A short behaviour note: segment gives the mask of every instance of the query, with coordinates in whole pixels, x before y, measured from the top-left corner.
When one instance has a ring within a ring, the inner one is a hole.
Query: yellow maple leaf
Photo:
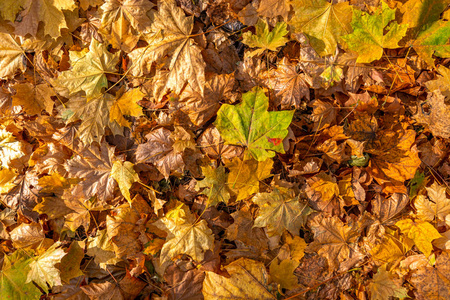
[[[404,219],[406,220],[401,220],[396,223],[396,226],[399,227],[403,234],[404,234],[409,238],[413,240],[418,249],[428,257],[431,253],[433,249],[432,242],[434,240],[442,237],[433,225],[432,226],[429,222],[425,222],[420,220]]]
[[[110,122],[116,121],[121,126],[131,127],[131,123],[123,117],[124,115],[136,117],[143,115],[142,107],[136,103],[141,100],[146,95],[139,90],[141,89],[133,89],[126,92],[117,99],[111,106],[109,116]]]

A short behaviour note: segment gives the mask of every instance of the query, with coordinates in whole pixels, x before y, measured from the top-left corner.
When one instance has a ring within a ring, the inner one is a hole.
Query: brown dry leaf
[[[19,249],[20,248],[25,248],[29,247],[34,248],[38,246],[42,243],[45,238],[44,232],[42,227],[39,223],[35,223],[27,224],[23,223],[15,228],[9,233],[12,241],[15,247]]]
[[[27,82],[23,83],[14,85],[15,91],[16,89],[16,94],[12,97],[13,101],[13,105],[22,105],[26,113],[30,115],[40,114],[42,110],[44,110],[51,114],[53,109],[54,103],[50,96],[55,96],[55,92],[45,83],[37,85],[33,85],[32,83]]]
[[[450,138],[450,125],[448,122],[448,116],[450,112],[450,108],[445,104],[445,98],[439,90],[434,90],[433,92],[429,93],[426,102],[421,102],[418,106],[417,113],[413,116],[415,120],[419,123],[427,125],[427,126],[433,135],[445,138]]]
[[[143,0],[107,0],[103,5],[99,7],[99,12],[101,15],[101,26],[100,30],[112,45],[113,47],[129,52],[134,48],[139,39],[140,33],[150,26],[151,22],[146,13],[154,6],[153,3]]]
[[[14,77],[14,76],[17,71],[24,72],[26,69],[25,54],[19,39],[15,39],[13,35],[5,33],[0,33],[0,79],[6,79]]]
[[[263,229],[258,227],[254,226],[254,222],[251,214],[247,211],[239,210],[230,215],[234,218],[234,223],[227,228],[226,231],[227,238],[230,240],[239,240],[247,245],[262,249],[267,249],[269,241]]]
[[[108,238],[112,241],[114,250],[117,258],[130,258],[142,250],[142,245],[138,238],[139,237],[139,233],[137,229],[137,223],[141,218],[140,214],[148,214],[152,211],[150,207],[140,195],[137,195],[129,204],[127,203],[116,208],[110,216],[107,216],[106,221],[107,232]]]
[[[331,126],[336,122],[336,118],[338,109],[328,102],[324,102],[317,99],[312,102],[313,108],[313,113],[311,118],[314,123],[314,131],[318,131]]]
[[[141,291],[147,284],[139,279],[132,276],[127,272],[125,277],[119,282],[114,284],[110,282],[106,281],[102,283],[91,283],[88,285],[81,286],[81,288],[84,292],[92,300],[100,300],[109,299],[120,300],[135,299]]]
[[[262,0],[257,10],[258,13],[263,16],[269,18],[274,18],[278,16],[280,16],[286,21],[288,20],[288,16],[290,9],[290,1],[286,0]]]
[[[64,208],[60,202],[52,208],[51,213],[53,210],[58,208],[58,214],[67,209],[71,209],[70,213],[65,215],[65,226],[72,231],[76,231],[78,227],[83,226],[86,231],[89,229],[90,225],[91,215],[93,211],[100,211],[104,210],[109,207],[103,203],[95,198],[91,200],[92,199],[86,199],[80,191],[75,191],[71,192],[67,191],[63,197]],[[44,203],[43,208],[52,205],[51,201],[50,203]],[[52,202],[58,201],[63,202],[59,199],[52,199]]]
[[[230,278],[211,272],[206,272],[206,276],[203,285],[202,292],[205,300],[229,299],[233,298],[238,299],[258,299],[262,300],[271,299],[278,299],[269,291],[268,280],[269,278],[264,264],[247,258],[241,258],[225,266],[226,271],[230,274]]]
[[[442,93],[442,95],[448,98],[450,97],[450,69],[447,68],[441,65],[436,68],[441,76],[438,76],[437,79],[425,82],[425,85],[430,92],[432,92],[438,90]]]
[[[429,187],[426,187],[428,198],[423,195],[418,195],[414,202],[414,206],[417,211],[417,216],[421,219],[427,221],[433,221],[435,218],[440,220],[444,220],[447,215],[450,214],[450,199],[447,198],[446,193],[446,187],[439,185],[435,182]]]
[[[114,189],[117,185],[116,181],[110,175],[113,163],[116,158],[114,154],[114,148],[103,142],[101,145],[93,145],[90,147],[83,147],[77,151],[78,155],[65,162],[65,167],[68,173],[71,177],[79,178],[84,180],[74,187],[74,193],[77,194],[79,193],[84,195],[86,199],[97,195],[102,202],[113,198]]]
[[[289,109],[293,106],[296,108],[300,108],[301,101],[304,97],[308,102],[310,99],[310,93],[309,88],[305,80],[305,74],[299,74],[296,69],[296,64],[292,63],[285,57],[277,64],[277,69],[272,69],[266,72],[262,75],[265,84],[275,92],[277,105],[281,105],[281,109],[285,110]]]
[[[148,47],[138,48],[129,53],[131,63],[130,74],[136,76],[141,76],[149,72],[153,62],[161,60],[167,55],[169,56],[165,61],[165,67],[167,74],[163,80],[161,89],[166,90],[171,90],[177,94],[179,94],[185,84],[190,85],[193,90],[198,91],[203,94],[205,82],[205,63],[202,58],[199,46],[195,45],[194,40],[190,38],[193,28],[193,16],[187,18],[182,9],[177,6],[175,0],[158,1],[158,11],[151,10],[149,13],[152,23],[149,32],[143,35],[148,44]],[[157,101],[160,101],[165,92],[159,94]]]
[[[165,273],[164,278],[171,287],[168,292],[169,295],[168,300],[199,300],[203,299],[202,294],[202,287],[203,281],[205,277],[205,273],[198,270],[197,269],[183,270],[175,264],[173,264],[167,268]]]
[[[211,159],[217,159],[222,158],[227,159],[231,159],[235,157],[239,157],[243,152],[244,148],[238,146],[230,145],[225,144],[219,132],[215,126],[212,125],[203,132],[197,140],[197,143],[203,153],[207,155]]]
[[[415,293],[417,299],[421,300],[450,299],[450,280],[449,276],[450,272],[450,255],[448,251],[443,251],[437,258],[434,267],[427,265],[418,269],[412,273],[411,282],[413,286],[418,290]]]
[[[326,258],[331,269],[336,269],[342,262],[350,257],[355,250],[355,243],[359,233],[355,227],[342,224],[344,223],[335,216],[331,217],[326,217],[319,215],[312,220],[310,226],[314,234],[314,241],[308,245],[307,249],[309,252],[313,251]]]
[[[225,99],[233,98],[233,94],[232,94],[235,81],[233,74],[223,74],[219,75],[215,75],[207,80],[204,86],[204,91],[203,95],[199,90],[194,90],[189,84],[179,96],[179,108],[186,114],[187,114],[192,123],[197,126],[202,126],[215,115],[220,107],[220,102]]]
[[[164,128],[160,128],[146,135],[147,142],[138,146],[136,153],[136,158],[138,162],[144,162],[154,164],[161,173],[167,178],[171,174],[176,172],[181,173],[183,170],[185,165],[183,158],[182,153],[176,152],[173,147],[175,141],[170,138],[171,132]]]

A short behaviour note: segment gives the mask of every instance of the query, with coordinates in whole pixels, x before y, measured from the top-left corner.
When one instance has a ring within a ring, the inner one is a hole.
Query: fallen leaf
[[[257,193],[251,200],[260,207],[257,218],[255,220],[255,227],[267,227],[269,237],[283,234],[284,230],[288,230],[292,235],[297,235],[300,229],[306,222],[307,217],[312,211],[306,203],[301,203],[298,197],[295,196],[293,191],[281,188],[276,188],[270,193]]]
[[[353,28],[353,33],[341,37],[347,44],[350,49],[358,53],[357,63],[369,63],[382,57],[383,52],[383,48],[393,49],[399,47],[398,42],[402,39],[406,32],[407,28],[407,24],[398,24],[395,20],[395,15],[396,9],[391,9],[385,2],[381,2],[381,8],[379,7],[372,16],[371,15],[354,8],[351,25]]]
[[[203,285],[202,292],[205,300],[220,299],[229,299],[233,298],[238,299],[276,299],[276,297],[270,293],[268,283],[268,275],[265,266],[260,262],[245,258],[241,258],[224,267],[230,275],[230,278],[211,272],[206,272],[206,276]]]
[[[136,103],[141,100],[146,95],[138,89],[133,89],[126,92],[122,95],[111,105],[109,113],[109,118],[110,122],[116,121],[120,126],[131,127],[131,123],[123,117],[124,115],[136,117],[143,115],[142,107]]]
[[[0,128],[0,160],[2,169],[8,169],[10,164],[12,160],[19,158],[25,155],[22,151],[22,144],[14,137],[12,133],[4,129]]]
[[[270,172],[272,171],[273,161],[270,159],[260,162],[252,159],[248,160],[242,160],[238,158],[235,158],[225,164],[225,165],[230,171],[227,183],[230,189],[237,194],[237,201],[241,200],[259,191],[259,182],[271,176]]]
[[[229,144],[245,146],[253,157],[259,161],[263,161],[276,155],[274,151],[284,153],[283,144],[276,144],[269,139],[283,139],[288,133],[287,129],[293,117],[293,111],[272,112],[268,112],[268,99],[261,88],[254,88],[253,90],[244,94],[242,103],[236,106],[224,104],[218,111],[215,125],[226,142]]]
[[[426,257],[430,256],[433,249],[432,243],[431,242],[436,239],[441,238],[441,236],[437,230],[430,223],[419,220],[406,219],[398,221],[395,225],[409,238],[412,239],[417,247]]]
[[[316,252],[327,259],[328,263],[332,269],[336,268],[339,264],[348,259],[354,250],[354,246],[358,235],[356,228],[346,225],[336,217],[325,217],[320,215],[311,220],[311,228],[314,234],[314,238],[313,242],[309,244],[307,250]]]
[[[260,48],[248,53],[248,56],[251,57],[258,55],[264,52],[265,50],[276,51],[278,47],[285,45],[288,39],[283,36],[288,34],[287,28],[287,24],[283,22],[280,22],[276,24],[272,31],[269,31],[269,27],[267,23],[263,20],[259,19],[256,25],[256,34],[253,34],[249,31],[242,34],[242,42],[252,48]]]
[[[123,162],[119,161],[115,161],[112,167],[110,176],[115,179],[118,184],[122,194],[125,198],[131,205],[131,199],[129,189],[131,188],[132,184],[136,182],[140,182],[139,175],[135,172],[133,163],[127,161]]]
[[[13,105],[22,105],[26,113],[30,115],[40,114],[42,110],[52,113],[54,102],[50,97],[55,95],[54,91],[46,84],[34,85],[28,82],[24,83],[14,85],[14,87],[17,92],[13,97]]]
[[[295,14],[289,23],[294,27],[295,32],[304,33],[308,38],[311,45],[320,56],[334,54],[338,41],[341,36],[352,32],[352,26],[349,25],[352,18],[352,8],[347,2],[343,2],[335,4],[322,0],[295,0],[292,4]]]
[[[206,188],[201,192],[208,197],[208,206],[214,206],[221,202],[223,202],[227,204],[230,198],[230,191],[228,187],[227,180],[228,175],[227,175],[223,166],[220,166],[216,168],[212,168],[211,166],[202,167],[202,172],[205,177],[203,180],[197,182],[196,189]]]
[[[96,97],[100,97],[102,93],[102,89],[108,87],[108,82],[105,74],[109,72],[116,73],[116,65],[119,60],[119,53],[113,54],[108,51],[106,45],[100,43],[93,38],[88,50],[87,48],[80,51],[70,51],[70,57],[71,69],[63,72],[59,75],[54,84],[67,88],[70,96],[82,91],[84,91],[88,100]]]
[[[272,280],[279,284],[282,288],[287,289],[292,289],[298,286],[298,281],[297,277],[293,273],[300,262],[288,259],[284,259],[279,264],[277,260],[272,261],[269,268],[270,275]]]
[[[382,300],[387,299],[391,297],[395,297],[403,299],[408,297],[406,288],[402,287],[399,281],[390,272],[386,271],[386,265],[379,268],[377,273],[374,276],[371,282],[368,287],[368,292],[369,290],[371,300]]]
[[[423,195],[418,195],[414,202],[414,206],[417,211],[417,215],[421,220],[428,221],[432,221],[436,218],[440,220],[444,220],[447,215],[450,214],[450,199],[447,198],[446,193],[446,187],[438,185],[435,181],[430,187],[426,187],[428,198]]]

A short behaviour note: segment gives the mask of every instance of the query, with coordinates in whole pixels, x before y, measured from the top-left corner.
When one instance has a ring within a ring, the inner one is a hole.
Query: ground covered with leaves
[[[449,0],[358,1],[294,0],[1,0],[0,5],[0,299],[326,299],[450,299],[450,159],[450,42]]]

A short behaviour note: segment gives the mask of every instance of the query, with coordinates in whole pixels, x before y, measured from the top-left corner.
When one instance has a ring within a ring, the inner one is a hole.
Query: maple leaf
[[[279,15],[285,20],[289,19],[288,18],[288,14],[290,10],[290,1],[286,0],[262,0],[259,5],[257,12],[261,15],[268,18],[274,18]]]
[[[63,203],[59,203],[52,208],[51,212],[61,206],[64,205],[63,207],[59,209],[58,213],[61,213],[68,209],[71,210],[64,215],[65,219],[64,226],[68,228],[74,232],[81,226],[83,226],[85,230],[88,230],[90,226],[91,214],[95,211],[101,211],[110,207],[101,202],[97,200],[97,198],[85,200],[85,199],[80,188],[76,187],[72,193],[67,192],[63,197]]]
[[[430,187],[426,187],[427,193],[429,199],[423,195],[418,195],[414,201],[414,205],[417,211],[417,216],[421,219],[425,221],[432,221],[436,218],[444,220],[447,215],[450,214],[450,199],[447,198],[446,193],[446,187],[438,185],[435,181]]]
[[[399,221],[395,224],[408,238],[412,239],[419,250],[424,253],[426,257],[430,256],[433,249],[432,241],[441,237],[438,231],[430,223],[419,220],[404,219]]]
[[[201,147],[202,152],[212,159],[224,158],[225,159],[231,159],[238,156],[243,152],[243,148],[237,146],[229,145],[225,145],[223,140],[217,128],[212,125],[205,130],[200,136],[197,140],[197,144]]]
[[[8,169],[4,169],[0,170],[0,194],[4,194],[8,192],[14,187],[15,187],[14,180],[17,176],[17,174],[15,171]]]
[[[237,201],[241,200],[259,191],[259,182],[271,176],[270,172],[274,162],[270,159],[260,162],[252,159],[248,160],[242,160],[238,158],[235,158],[228,162],[224,165],[230,170],[227,183],[229,188],[237,194]]]
[[[200,49],[190,37],[193,27],[193,16],[187,18],[182,9],[176,6],[176,2],[173,0],[158,1],[158,13],[152,10],[149,12],[152,23],[151,28],[148,33],[143,36],[149,45],[146,47],[136,49],[129,53],[131,64],[130,73],[135,76],[140,76],[149,71],[153,62],[157,61],[169,54],[169,58],[165,62],[168,72],[163,83],[164,87],[173,91],[178,95],[186,83],[192,87],[192,89],[198,91],[203,94],[205,79],[204,71],[205,63],[201,56]],[[156,101],[165,95],[162,92]]]
[[[28,82],[24,83],[13,85],[17,92],[13,97],[13,105],[22,105],[26,113],[30,115],[40,114],[42,110],[52,113],[54,103],[51,97],[55,95],[52,89],[46,84],[34,85]]]
[[[74,188],[74,194],[81,193],[87,198],[97,195],[100,200],[104,201],[112,199],[115,186],[116,186],[115,180],[111,177],[111,173],[114,157],[114,148],[104,143],[100,145],[94,145],[88,148],[82,148],[77,152],[78,154],[64,164],[69,176],[85,179]]]
[[[99,283],[91,283],[87,285],[82,286],[81,288],[87,296],[91,299],[135,299],[146,285],[147,283],[140,280],[132,276],[131,276],[128,271],[121,281],[115,284],[107,281]]]
[[[140,33],[148,27],[151,23],[146,13],[154,6],[153,3],[143,0],[107,0],[99,9],[101,16],[101,26],[100,30],[106,37],[113,47],[119,49],[129,52],[134,48],[139,39]]]
[[[45,238],[45,234],[44,233],[41,224],[36,223],[27,224],[23,223],[10,231],[10,236],[14,246],[18,249],[20,248],[24,248],[28,247],[33,248],[37,247],[41,243],[42,243]]]
[[[164,128],[160,128],[154,131],[153,131],[146,136],[147,143],[138,145],[136,153],[136,158],[138,162],[145,162],[154,164],[161,173],[167,178],[168,178],[171,173],[175,171],[181,171],[184,167],[184,163],[182,153],[175,151],[173,147],[174,141],[170,137],[171,132]]]
[[[269,31],[269,27],[267,23],[263,20],[259,19],[256,25],[256,34],[252,34],[250,31],[246,32],[242,35],[242,42],[252,48],[260,48],[253,51],[247,54],[250,57],[263,53],[265,50],[276,51],[279,46],[284,46],[289,40],[283,36],[288,34],[287,28],[287,24],[283,22],[278,22],[272,31]]]
[[[208,205],[213,206],[217,205],[219,202],[223,202],[227,203],[230,198],[230,194],[229,189],[227,183],[227,175],[223,166],[221,166],[214,168],[210,166],[205,166],[207,167],[202,167],[202,172],[205,177],[203,180],[197,182],[196,189],[206,188],[201,192],[208,197]]]
[[[271,89],[273,89],[277,98],[277,104],[281,104],[281,109],[289,109],[293,106],[298,109],[301,103],[301,99],[306,98],[306,100],[310,100],[310,93],[309,88],[306,82],[306,75],[297,73],[296,68],[296,64],[290,63],[288,59],[284,57],[278,64],[276,69],[272,69],[265,73],[263,76],[265,80],[265,84]]]
[[[92,237],[88,237],[86,254],[93,257],[95,262],[102,268],[105,269],[107,268],[107,265],[113,265],[120,261],[120,259],[116,257],[114,250],[113,244],[108,237],[106,228],[97,232],[96,236]]]
[[[83,97],[72,98],[67,104],[67,109],[62,113],[70,117],[65,121],[68,123],[74,122],[80,119],[83,120],[78,128],[77,134],[85,145],[89,145],[95,142],[100,143],[105,132],[105,127],[108,127],[115,134],[120,135],[124,134],[122,128],[114,121],[110,121],[110,117],[109,112],[113,104],[113,96],[109,94],[105,94],[101,97],[97,97],[89,101],[88,101]]]
[[[0,33],[0,79],[8,79],[13,77],[18,69],[23,73],[26,69],[26,64],[25,51],[22,47],[20,42],[13,35],[4,33]],[[0,1],[0,5],[4,5],[4,1]],[[0,8],[0,12],[3,13],[4,11]]]
[[[34,260],[20,250],[19,250],[10,255],[5,255],[0,273],[0,297],[3,299],[16,299],[20,300],[39,299],[42,293],[32,282],[27,282],[27,275],[30,270],[30,264]]]
[[[242,103],[236,106],[225,104],[218,111],[215,125],[226,142],[230,144],[245,146],[252,156],[258,161],[262,161],[275,156],[275,151],[284,153],[284,149],[281,142],[288,133],[287,128],[291,122],[294,111],[268,112],[268,99],[265,95],[263,89],[255,87],[252,91],[243,94],[243,99]]]
[[[100,5],[104,3],[104,0],[79,0],[80,4],[80,6],[83,10],[87,11],[89,7],[90,6],[94,7]]]
[[[450,107],[445,104],[445,97],[441,94],[440,90],[436,89],[431,93],[428,94],[426,102],[419,103],[417,113],[412,117],[419,123],[426,124],[429,128],[433,135],[438,136],[445,138],[450,138],[450,127],[448,123],[448,118],[446,117],[450,111]],[[424,111],[424,105],[427,105],[429,107],[429,111]]]
[[[37,284],[48,294],[47,282],[50,287],[57,285],[61,285],[60,271],[55,267],[55,264],[60,263],[63,256],[67,255],[62,248],[57,248],[60,246],[60,242],[56,242],[42,254],[37,257],[33,258],[33,262],[30,263],[30,270],[27,277],[26,283],[33,281]]]
[[[263,229],[254,226],[254,222],[251,213],[243,210],[239,210],[230,215],[234,218],[234,223],[229,226],[226,230],[227,238],[230,240],[239,240],[247,245],[252,246],[256,248],[266,248],[268,241],[267,237]]]
[[[434,67],[434,60],[431,55],[446,58],[450,57],[450,46],[448,43],[448,37],[450,34],[450,21],[445,21],[439,20],[429,25],[422,31],[418,34],[416,39],[411,42],[410,44],[414,49],[418,55],[430,65]]]
[[[205,300],[222,299],[265,299],[276,299],[276,297],[270,293],[268,283],[268,276],[264,264],[247,258],[241,258],[224,267],[231,276],[228,278],[212,272],[206,272],[206,276],[203,285],[202,293]]]
[[[436,260],[435,266],[433,267],[427,264],[412,273],[411,280],[412,285],[417,289],[416,295],[418,299],[424,300],[425,299],[446,299],[450,297],[450,280],[449,276],[450,272],[449,265],[450,267],[450,256],[448,251],[443,251],[441,255]]]
[[[133,89],[126,92],[122,95],[111,105],[109,113],[109,121],[111,122],[115,121],[121,126],[131,127],[131,123],[122,116],[126,115],[136,117],[143,115],[142,107],[136,103],[141,100],[146,95],[138,89]]]
[[[133,163],[127,161],[123,162],[119,161],[115,161],[111,170],[111,177],[115,179],[118,184],[122,194],[125,198],[131,205],[131,199],[129,189],[131,188],[132,184],[136,182],[140,182],[139,175],[135,172]]]
[[[371,296],[371,300],[382,300],[387,299],[391,297],[395,297],[403,299],[408,297],[406,289],[399,284],[395,278],[390,272],[386,271],[386,265],[379,268],[377,273],[374,276],[371,282],[368,287],[369,292]]]
[[[179,109],[186,114],[187,114],[192,123],[197,126],[202,126],[215,115],[217,111],[220,107],[220,103],[224,98],[228,98],[232,96],[232,92],[235,81],[233,74],[223,74],[219,75],[214,75],[206,81],[203,94],[199,91],[193,89],[189,84],[180,95],[179,105]]]
[[[202,285],[205,275],[205,273],[199,270],[195,269],[185,270],[180,268],[176,264],[169,266],[164,274],[164,278],[167,283],[172,287],[169,292],[169,299],[185,300],[194,299],[200,295],[201,295]]]
[[[257,193],[251,200],[260,207],[257,218],[255,220],[255,227],[267,227],[269,236],[282,235],[285,229],[294,235],[297,235],[301,227],[305,224],[307,216],[312,211],[306,203],[300,203],[299,198],[295,196],[293,191],[281,188],[276,188],[270,193]]]
[[[308,250],[317,252],[320,255],[325,257],[332,268],[336,268],[340,263],[349,258],[353,250],[354,252],[353,246],[358,236],[358,232],[356,228],[345,225],[336,216],[330,217],[324,217],[323,215],[319,215],[313,219],[310,225],[311,228],[314,233],[314,241],[308,245]]]
[[[74,0],[66,0],[54,1],[38,0],[34,1],[26,0],[5,0],[3,5],[13,7],[13,10],[7,15],[7,19],[14,23],[15,31],[16,34],[24,36],[27,34],[36,35],[38,31],[38,26],[40,22],[44,22],[44,35],[49,35],[53,38],[57,38],[61,36],[61,29],[68,29],[68,25],[63,10],[72,11],[78,7],[75,4]]]
[[[382,265],[388,263],[396,261],[400,261],[401,259],[405,258],[407,253],[413,245],[409,239],[403,236],[398,236],[394,235],[386,234],[378,245],[374,246],[370,251],[371,256],[378,265]]]
[[[161,251],[160,260],[162,265],[163,264],[180,254],[188,254],[194,261],[199,262],[203,260],[205,251],[213,249],[214,235],[204,219],[197,222],[194,221],[189,211],[186,217],[177,215],[181,212],[184,214],[185,210],[176,209],[178,210],[173,210],[165,217],[152,224],[160,229],[166,231],[168,235]]]
[[[406,24],[399,25],[395,20],[395,15],[396,9],[392,9],[383,1],[380,9],[379,7],[372,16],[357,9],[353,9],[353,15],[351,24],[353,28],[353,33],[341,37],[347,44],[350,49],[358,53],[357,63],[369,63],[382,57],[383,52],[383,48],[393,49],[399,47],[398,42],[402,39],[406,32],[407,28]],[[386,34],[384,34],[384,30],[386,30]]]
[[[138,195],[128,204],[124,204],[116,208],[111,216],[107,216],[106,220],[107,232],[108,237],[113,243],[113,247],[117,258],[126,258],[131,257],[142,250],[142,245],[139,239],[139,234],[136,223],[141,219],[140,214],[148,214],[152,211],[150,207],[143,198]]]
[[[281,285],[282,288],[287,289],[292,289],[298,286],[298,279],[293,273],[299,263],[298,261],[286,259],[278,263],[277,260],[272,261],[269,268],[270,272],[271,279],[277,283]]]
[[[425,84],[428,90],[432,92],[436,90],[440,90],[441,94],[448,98],[450,98],[450,69],[447,68],[443,66],[439,66],[438,65],[437,70],[440,75],[434,80],[427,81]]]
[[[24,154],[22,151],[22,144],[16,140],[12,133],[4,129],[0,128],[0,155],[1,169],[5,168],[7,169],[12,160],[22,157]]]
[[[59,267],[61,279],[62,282],[69,283],[71,279],[81,276],[84,274],[80,268],[81,262],[84,258],[84,254],[85,242],[77,241],[73,241],[70,245],[66,255],[62,257],[60,267]]]
[[[317,53],[321,56],[329,55],[335,52],[339,37],[352,32],[352,26],[349,25],[352,18],[352,7],[346,2],[336,4],[327,2],[326,0],[294,0],[292,4],[295,14],[289,23],[293,26],[296,32],[304,33],[308,38],[311,45]]]
[[[106,88],[108,85],[108,81],[105,74],[109,72],[116,73],[116,66],[119,60],[119,53],[113,54],[107,51],[107,45],[102,44],[93,38],[88,50],[87,48],[80,51],[69,51],[70,57],[71,69],[60,73],[60,74],[53,84],[57,86],[61,86],[67,88],[69,91],[69,95],[73,95],[81,91],[85,92],[88,99],[101,96],[102,92],[102,88]]]

